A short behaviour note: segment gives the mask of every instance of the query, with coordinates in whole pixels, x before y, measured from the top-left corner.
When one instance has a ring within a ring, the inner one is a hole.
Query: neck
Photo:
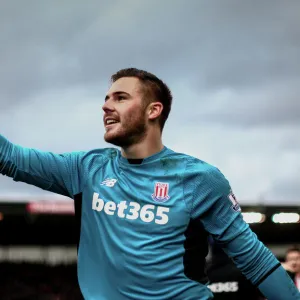
[[[160,132],[158,136],[158,134],[154,135],[149,134],[143,139],[139,142],[128,147],[124,148],[121,149],[122,156],[128,159],[140,159],[148,157],[153,155],[161,151],[164,147],[162,141],[161,136]]]

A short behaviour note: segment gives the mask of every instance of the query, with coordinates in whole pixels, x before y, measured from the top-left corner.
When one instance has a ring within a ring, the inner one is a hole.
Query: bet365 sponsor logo
[[[93,194],[92,208],[93,210],[106,213],[108,215],[116,215],[120,218],[125,218],[131,220],[141,219],[143,222],[148,223],[154,221],[156,224],[161,225],[167,224],[169,219],[168,217],[169,207],[157,206],[151,204],[147,204],[142,206],[139,203],[131,201],[122,201],[117,204],[112,201],[105,201],[100,198],[98,192]]]
[[[215,293],[220,293],[237,292],[239,289],[238,282],[220,282],[218,283],[213,283],[208,286],[214,294]]]

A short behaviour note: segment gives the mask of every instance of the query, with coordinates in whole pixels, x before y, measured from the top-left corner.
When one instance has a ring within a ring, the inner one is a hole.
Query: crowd
[[[79,290],[76,272],[76,265],[58,266],[53,267],[45,265],[24,263],[25,264],[0,263],[0,299],[5,300],[79,300],[83,299]]]
[[[34,264],[24,263],[22,264],[0,263],[0,300],[76,300],[83,299],[78,286],[76,264],[71,265],[49,266],[41,264]],[[215,245],[211,249],[207,267],[207,272],[210,282],[209,286],[214,294],[216,300],[232,300],[239,299],[260,300],[264,299],[260,292],[246,279],[222,250]],[[300,249],[296,247],[291,247],[286,252],[285,258],[282,264],[297,286],[300,291]]]

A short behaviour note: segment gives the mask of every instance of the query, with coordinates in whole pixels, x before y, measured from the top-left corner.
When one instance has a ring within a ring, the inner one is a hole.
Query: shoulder
[[[191,170],[197,168],[199,169],[197,170],[201,170],[208,164],[200,159],[185,153],[177,152],[169,148],[166,149],[168,150],[164,153],[164,157],[160,159],[167,162],[165,163],[176,164],[180,164],[180,165],[185,167],[186,170]]]
[[[93,149],[89,151],[85,152],[85,156],[103,156],[111,158],[111,157],[114,158],[117,156],[120,151],[116,148],[110,147],[106,148],[101,148]]]
[[[207,188],[217,190],[224,190],[228,191],[230,187],[229,182],[225,176],[220,170],[219,168],[205,161],[193,156],[183,153],[175,152],[171,150],[170,154],[168,156],[169,159],[175,159],[179,161],[184,162],[185,166],[185,170],[184,175],[185,179],[185,183],[191,187],[205,189]]]
[[[191,176],[202,176],[206,178],[212,177],[213,178],[220,179],[224,178],[224,176],[220,169],[213,165],[199,158],[184,153],[176,152],[170,149],[169,148],[169,152],[167,154],[166,158],[181,161],[185,163],[186,167],[187,174]]]
[[[119,150],[115,148],[101,148],[97,149],[93,149],[89,151],[83,152],[78,152],[80,158],[80,162],[84,164],[94,163],[95,162],[103,164],[112,159],[116,158],[118,155]]]

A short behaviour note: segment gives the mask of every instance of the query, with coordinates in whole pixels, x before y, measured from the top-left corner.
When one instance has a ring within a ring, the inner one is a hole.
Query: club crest
[[[231,191],[229,195],[228,196],[229,200],[231,201],[233,205],[232,204],[232,209],[235,211],[241,211],[241,208],[235,196],[232,191]]]
[[[152,195],[153,200],[157,201],[158,202],[164,202],[171,198],[170,197],[168,194],[169,192],[169,185],[168,183],[156,182],[154,188],[154,192]]]

